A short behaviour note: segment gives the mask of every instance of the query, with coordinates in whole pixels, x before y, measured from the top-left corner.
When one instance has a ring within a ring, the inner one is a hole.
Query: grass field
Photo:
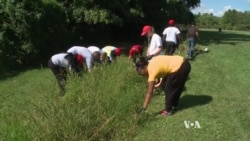
[[[66,95],[63,97],[57,96],[59,91],[54,77],[49,69],[43,67],[24,71],[3,72],[0,78],[0,140],[5,141],[52,140],[68,140],[72,141],[87,140],[113,140],[118,141],[122,140],[149,141],[191,141],[195,140],[200,141],[224,141],[248,141],[250,137],[250,112],[249,108],[250,102],[250,86],[250,67],[249,63],[250,57],[250,32],[228,31],[219,32],[216,30],[201,30],[197,46],[197,50],[201,50],[205,48],[209,48],[209,52],[205,53],[198,51],[195,57],[191,62],[192,68],[189,80],[186,85],[186,89],[183,93],[180,102],[180,110],[172,116],[164,117],[154,114],[164,108],[164,97],[163,93],[155,93],[149,106],[146,112],[142,114],[137,114],[135,110],[142,105],[146,89],[146,79],[136,74],[132,67],[127,61],[127,57],[123,56],[114,64],[95,69],[92,74],[83,74],[81,78],[74,77],[70,77],[68,81]],[[181,55],[185,56],[185,50]]]

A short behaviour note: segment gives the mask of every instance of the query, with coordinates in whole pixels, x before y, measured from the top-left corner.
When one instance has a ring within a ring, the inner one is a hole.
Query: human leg
[[[58,85],[60,89],[60,94],[63,95],[65,94],[65,88],[67,76],[67,70],[64,68],[60,67],[59,70],[60,73],[56,74],[55,74],[58,84]]]
[[[174,100],[175,96],[174,96],[177,90],[177,87],[175,85],[176,82],[175,73],[171,73],[173,74],[169,74],[166,78],[164,84],[164,88],[163,88],[165,95],[165,111],[166,109],[167,113],[171,113],[172,112],[172,108],[174,104]]]
[[[170,53],[170,46],[169,42],[166,42],[165,48],[166,46],[165,55],[169,55]]]
[[[48,63],[48,65],[51,70],[56,78],[60,91],[60,94],[63,95],[64,95],[65,91],[65,85],[66,81],[67,73],[66,69],[53,64],[51,60],[51,58]]]
[[[176,73],[176,77],[178,78],[175,78],[179,80],[177,80],[177,84],[176,93],[174,94],[173,101],[173,107],[178,107],[180,97],[184,89],[186,81],[187,81],[188,77],[189,74],[191,70],[191,66],[189,62],[186,59],[180,68]]]
[[[188,40],[188,45],[186,46],[188,46],[187,50],[187,54],[188,58],[191,58],[192,54],[191,56],[191,42],[192,42],[190,38]]]
[[[170,55],[174,55],[175,51],[177,47],[177,45],[173,43],[171,43],[171,48],[169,56]]]
[[[191,57],[194,57],[195,53],[195,46],[196,42],[195,44],[195,39],[192,39],[191,46]]]
[[[168,75],[168,76],[165,83],[164,83],[165,101],[166,103],[165,108],[166,112],[171,114],[175,108],[176,109],[178,106],[180,97],[185,85],[185,81],[186,82],[191,69],[191,65],[190,64],[186,59],[178,71],[174,73]]]

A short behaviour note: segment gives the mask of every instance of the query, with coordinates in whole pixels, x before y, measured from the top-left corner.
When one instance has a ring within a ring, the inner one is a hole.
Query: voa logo
[[[199,128],[197,129],[201,128],[199,121],[189,121],[185,120],[184,123],[185,128]]]

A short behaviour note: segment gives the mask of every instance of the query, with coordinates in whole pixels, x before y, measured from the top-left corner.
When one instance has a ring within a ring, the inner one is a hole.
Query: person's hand
[[[154,86],[155,88],[159,88],[161,86],[162,82],[163,79],[161,77],[160,79],[156,81]]]
[[[143,113],[147,110],[144,108],[140,108],[135,111],[139,114],[142,113]]]
[[[154,55],[150,55],[146,57],[147,60],[151,60],[152,59]]]

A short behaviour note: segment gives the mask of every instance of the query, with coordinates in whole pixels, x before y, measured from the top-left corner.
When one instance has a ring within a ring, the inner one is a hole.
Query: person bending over
[[[138,57],[142,57],[143,50],[141,45],[134,45],[130,48],[129,53],[129,58],[128,56],[129,61],[133,60],[132,61],[135,66],[136,61]]]
[[[83,62],[86,63],[87,69],[88,67],[88,72],[90,72],[93,67],[93,61],[94,59],[92,54],[86,47],[78,46],[74,46],[70,48],[67,50],[67,53],[72,53],[73,55],[77,54],[82,56],[84,60]],[[78,71],[80,71],[78,72],[82,71],[83,67],[81,69],[80,67]]]
[[[76,72],[78,67],[83,64],[82,63],[83,58],[79,55],[78,54],[74,55],[70,53],[58,53],[60,54],[56,54],[51,57],[48,62],[48,66],[55,76],[60,90],[60,95],[64,95],[65,91],[65,86],[67,78],[67,75],[69,72],[70,71]]]
[[[149,63],[145,57],[140,58],[140,59],[136,64],[136,69],[138,73],[138,74],[143,75],[148,77],[148,86],[144,101],[142,110],[146,110],[150,101],[155,85],[157,79],[163,78],[162,82],[162,86],[165,93],[165,109],[161,111],[161,114],[165,116],[165,115],[169,115],[174,113],[178,106],[180,97],[183,90],[189,74],[191,70],[191,66],[188,60],[184,59],[182,56],[178,56],[158,55],[160,56],[153,57]]]
[[[121,55],[121,48],[116,47],[112,46],[106,46],[102,48],[101,51],[101,63],[110,63],[114,61],[115,61],[116,57]]]

